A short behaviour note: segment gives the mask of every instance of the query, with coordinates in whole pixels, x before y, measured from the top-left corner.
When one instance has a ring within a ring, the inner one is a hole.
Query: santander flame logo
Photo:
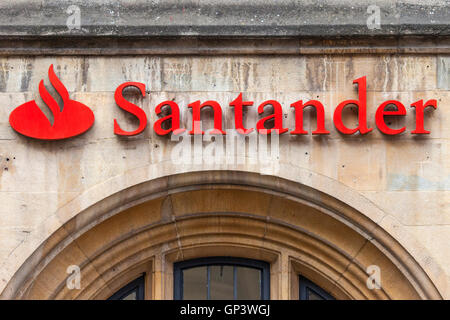
[[[26,102],[15,109],[10,114],[9,121],[12,128],[23,135],[33,138],[47,140],[55,140],[64,139],[76,136],[86,131],[93,125],[95,118],[91,109],[85,105],[69,98],[69,94],[66,88],[56,75],[53,69],[53,65],[50,65],[48,73],[49,79],[52,85],[61,97],[63,102],[62,110],[45,87],[42,79],[39,84],[39,92],[41,97],[52,113],[54,118],[53,125],[39,107],[34,100]]]

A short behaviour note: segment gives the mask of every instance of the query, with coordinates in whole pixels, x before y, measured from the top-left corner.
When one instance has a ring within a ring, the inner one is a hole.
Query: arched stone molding
[[[373,299],[400,298],[413,298],[436,299],[441,297],[435,286],[420,266],[406,250],[378,224],[386,215],[373,204],[355,192],[331,179],[306,171],[289,172],[291,177],[297,177],[296,182],[282,177],[289,174],[288,168],[282,168],[280,177],[261,175],[257,173],[234,171],[203,171],[177,174],[151,179],[133,185],[133,177],[146,178],[134,171],[117,178],[79,197],[59,210],[53,218],[53,222],[45,226],[49,234],[19,269],[2,293],[2,298],[105,298],[136,275],[146,271],[151,291],[147,298],[171,298],[171,264],[175,261],[201,256],[224,255],[251,257],[255,255],[271,263],[272,298],[295,298],[295,282],[292,278],[298,273],[304,274],[339,298]],[[67,290],[65,283],[67,276],[66,269],[69,264],[80,265],[82,273],[82,290]],[[382,271],[382,290],[368,290],[365,284],[367,279],[366,266],[378,264]],[[18,248],[18,254],[24,254],[25,248]]]

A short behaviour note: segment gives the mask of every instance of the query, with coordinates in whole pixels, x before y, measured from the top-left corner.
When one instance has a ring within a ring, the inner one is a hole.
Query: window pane
[[[210,266],[210,299],[214,300],[223,299],[234,299],[234,287],[233,266]]]
[[[109,296],[108,300],[144,300],[145,296],[145,290],[144,275],[142,275],[142,276],[129,283],[125,286],[123,287],[110,297]]]
[[[137,295],[135,290],[131,292],[127,295],[120,300],[137,300]]]
[[[323,297],[317,294],[313,291],[309,289],[307,289],[308,295],[308,300],[326,300]]]
[[[254,300],[261,299],[261,271],[255,268],[241,267],[237,267],[237,299],[244,300]]]
[[[326,291],[309,280],[299,275],[299,299],[302,300],[334,300],[334,297],[332,296],[327,292]]]
[[[207,299],[207,269],[206,265],[201,267],[190,268],[183,270],[183,277],[184,281],[183,286],[183,299],[190,300],[203,300]]]
[[[208,299],[215,300],[221,299],[226,300],[242,299],[246,300],[255,299],[270,299],[269,264],[263,261],[229,257],[210,257],[178,262],[174,263],[174,299],[183,299],[204,300]]]

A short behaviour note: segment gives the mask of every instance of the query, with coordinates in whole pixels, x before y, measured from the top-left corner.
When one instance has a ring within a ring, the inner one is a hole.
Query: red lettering
[[[428,134],[431,132],[424,129],[424,109],[428,107],[432,107],[437,110],[437,101],[434,99],[427,101],[424,105],[423,100],[420,100],[416,102],[411,105],[412,108],[415,108],[416,112],[416,129],[410,132],[413,134]]]
[[[308,132],[303,129],[303,111],[305,107],[310,106],[314,107],[316,109],[317,119],[317,129],[311,133],[314,134],[329,134],[330,132],[325,129],[325,116],[324,107],[322,103],[316,100],[311,100],[303,104],[302,100],[301,100],[291,104],[291,107],[295,108],[295,130],[291,131],[290,134],[307,134]]]
[[[335,110],[333,119],[335,126],[337,130],[344,134],[348,135],[353,134],[359,130],[360,134],[365,134],[373,130],[372,128],[367,128],[367,120],[366,113],[367,109],[366,88],[366,77],[364,76],[353,81],[354,84],[358,84],[358,90],[359,100],[347,100],[340,103]],[[358,127],[354,129],[350,129],[346,127],[343,123],[342,118],[342,112],[345,106],[351,104],[357,105],[358,109]]]
[[[196,101],[188,105],[189,108],[192,108],[193,122],[193,129],[188,133],[193,134],[204,134],[204,131],[200,130],[196,125],[196,123],[200,123],[201,119],[200,113],[202,108],[208,106],[213,108],[214,114],[214,129],[210,132],[213,134],[226,134],[226,132],[222,130],[222,111],[221,107],[217,101],[210,100],[200,105],[200,101]]]
[[[116,89],[114,97],[117,104],[120,108],[134,115],[138,118],[139,122],[139,127],[134,131],[125,131],[121,129],[116,119],[114,119],[114,133],[117,135],[129,136],[136,135],[142,132],[146,128],[147,124],[147,117],[145,113],[141,108],[134,104],[126,100],[123,96],[123,91],[126,87],[131,86],[137,87],[140,91],[143,97],[145,97],[145,84],[136,82],[127,82],[122,84]]]
[[[186,129],[180,129],[180,113],[178,104],[173,101],[168,100],[163,102],[156,106],[155,111],[157,115],[161,114],[163,106],[169,106],[171,110],[171,114],[159,119],[155,122],[153,127],[156,134],[161,135],[165,135],[171,132],[175,132],[177,134],[182,132]],[[163,129],[162,124],[166,121],[168,121],[171,120],[171,128],[167,129]]]
[[[242,97],[242,93],[240,93],[236,99],[229,103],[230,106],[234,106],[235,122],[235,127],[238,132],[242,134],[247,134],[253,131],[253,128],[246,129],[243,125],[243,106],[251,106],[253,105],[253,101],[243,101]]]
[[[257,130],[260,134],[265,134],[273,132],[271,131],[276,129],[278,134],[281,134],[289,130],[287,128],[283,128],[282,118],[283,118],[282,106],[275,100],[268,100],[261,104],[258,108],[258,113],[260,114],[264,112],[264,107],[267,105],[272,105],[274,109],[274,113],[273,114],[263,118],[258,121],[256,126]],[[273,128],[267,130],[264,125],[264,123],[273,118],[274,120],[274,124]]]
[[[384,116],[402,116],[406,115],[406,110],[404,106],[401,102],[394,100],[386,101],[379,106],[376,112],[375,118],[378,129],[383,133],[389,135],[394,135],[399,134],[405,131],[405,127],[398,129],[392,129],[388,127],[384,120]],[[385,107],[389,105],[394,105],[397,107],[397,111],[385,111]]]
[[[336,129],[343,134],[350,135],[359,131],[363,136],[374,129],[368,127],[367,120],[367,86],[365,75],[353,81],[358,87],[358,99],[341,101],[334,111],[333,120]],[[242,92],[228,105],[234,108],[234,118],[235,129],[241,134],[247,134],[255,130],[260,134],[269,134],[274,130],[280,134],[284,133],[290,129],[283,127],[283,120],[284,116],[281,104],[275,100],[267,100],[260,104],[257,109],[259,115],[263,114],[266,106],[270,105],[273,109],[273,113],[258,120],[254,128],[245,128],[243,122],[244,107],[253,106],[254,101],[244,101]],[[143,97],[145,97],[145,84],[137,82],[127,82],[120,85],[116,90],[114,95],[117,105],[122,109],[136,116],[139,121],[139,127],[133,131],[124,131],[119,125],[116,119],[114,119],[114,132],[117,135],[130,136],[140,134],[147,127],[147,117],[143,109],[123,98],[123,91],[126,87],[131,86],[138,88]],[[296,135],[304,135],[309,133],[304,127],[304,112],[306,107],[314,107],[316,114],[316,130],[312,131],[312,135],[325,135],[330,133],[325,126],[325,107],[319,100],[310,100],[304,103],[302,99],[291,104],[291,108],[294,108],[295,120],[295,128],[289,134]],[[174,132],[182,132],[187,129],[180,128],[180,108],[176,102],[168,100],[158,104],[155,108],[155,112],[158,118],[153,125],[155,133],[161,136]],[[211,131],[212,134],[227,134],[223,129],[222,109],[218,101],[210,100],[202,103],[198,99],[187,106],[192,109],[193,126],[189,134],[204,134],[200,127],[202,108],[209,107],[213,109],[214,127]],[[379,131],[387,135],[397,135],[405,131],[406,127],[395,129],[390,128],[385,120],[385,116],[406,116],[407,112],[404,105],[400,101],[394,100],[388,100],[379,105],[375,114],[375,122]],[[416,113],[416,127],[411,134],[428,134],[431,132],[424,129],[424,110],[429,107],[437,109],[437,99],[432,99],[425,102],[420,100],[411,104]],[[356,128],[348,128],[343,122],[342,115],[344,108],[350,105],[356,105],[358,112],[358,123]],[[162,113],[165,106],[170,107],[170,113]],[[396,109],[384,110],[390,105],[394,105]],[[266,129],[269,120],[272,125],[270,129]]]

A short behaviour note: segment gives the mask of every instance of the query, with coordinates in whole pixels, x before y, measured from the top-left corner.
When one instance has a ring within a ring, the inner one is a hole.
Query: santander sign
[[[39,85],[39,92],[41,97],[49,108],[53,115],[53,125],[39,107],[34,100],[26,102],[15,109],[11,112],[9,119],[12,128],[18,132],[26,136],[38,139],[51,140],[58,140],[73,137],[81,134],[89,129],[94,124],[94,114],[90,108],[79,102],[70,99],[68,91],[56,75],[53,69],[53,64],[49,68],[48,74],[51,84],[62,98],[63,104],[62,109],[46,89],[42,79]]]
[[[40,96],[53,114],[53,125],[34,101],[29,101],[19,106],[11,112],[9,119],[12,128],[23,135],[36,139],[55,140],[70,138],[81,134],[88,130],[94,123],[94,115],[91,109],[85,105],[69,98],[68,91],[56,75],[51,64],[48,74],[51,84],[62,98],[63,104],[62,109],[45,88],[42,79],[39,85]],[[319,100],[297,101],[289,105],[294,109],[295,119],[295,128],[286,128],[283,124],[283,112],[281,104],[275,100],[268,100],[261,103],[257,109],[258,114],[262,114],[268,106],[272,108],[272,113],[258,120],[254,128],[245,128],[243,124],[244,107],[250,107],[254,105],[254,101],[244,101],[242,92],[228,105],[234,109],[234,119],[235,129],[242,134],[247,134],[256,129],[259,134],[267,134],[274,131],[280,134],[288,132],[292,135],[304,135],[309,133],[303,128],[303,109],[310,107],[314,108],[317,116],[316,130],[312,131],[312,135],[326,135],[330,133],[325,126],[325,112],[323,104]],[[364,135],[374,130],[367,124],[367,91],[366,76],[352,81],[358,88],[358,99],[341,101],[334,111],[333,118],[334,126],[341,134],[350,135],[357,133]],[[128,87],[136,87],[145,98],[145,84],[137,82],[125,82],[116,89],[114,96],[118,107],[129,113],[133,114],[139,121],[138,127],[132,131],[124,131],[114,118],[114,134],[124,136],[137,135],[145,130],[147,125],[147,116],[144,110],[138,106],[126,100],[123,95],[123,90]],[[157,135],[178,134],[188,129],[180,127],[180,109],[176,101],[169,100],[159,103],[155,108],[155,113],[160,117],[152,126]],[[391,128],[385,121],[385,116],[396,117],[406,116],[407,112],[405,106],[398,100],[388,100],[381,103],[378,107],[375,114],[375,124],[379,131],[387,135],[397,135],[406,131],[406,127],[398,128]],[[209,100],[202,102],[198,100],[187,105],[192,111],[192,127],[189,134],[205,134],[196,123],[201,122],[201,109],[206,108],[212,108],[214,113],[214,127],[210,134],[226,134],[222,125],[222,108],[217,101]],[[425,102],[421,100],[412,103],[410,107],[415,108],[415,128],[411,130],[411,134],[430,134],[424,127],[424,110],[430,107],[437,110],[437,99],[432,99]],[[358,126],[350,128],[345,125],[342,117],[343,109],[350,105],[355,105],[358,110]],[[163,116],[163,108],[169,108],[170,114]]]

